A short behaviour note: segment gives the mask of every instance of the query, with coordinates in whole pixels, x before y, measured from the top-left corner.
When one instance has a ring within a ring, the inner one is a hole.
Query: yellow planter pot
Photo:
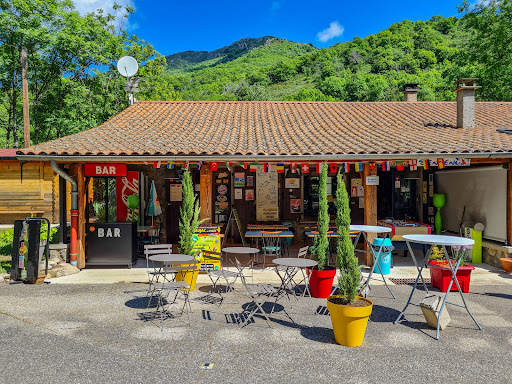
[[[184,280],[190,287],[190,290],[194,290],[195,288],[197,278],[199,271],[201,267],[201,263],[199,262],[194,266],[196,267],[194,271],[189,271],[185,273],[180,273],[179,271],[176,275],[176,281],[180,281]],[[193,266],[194,265],[188,264],[183,264],[178,266],[182,267],[186,267],[191,266],[191,270]]]
[[[363,307],[353,307],[340,305],[329,302],[330,298],[339,298],[339,295],[327,297],[327,307],[330,313],[335,339],[338,344],[350,347],[356,347],[362,344],[367,325],[368,319],[372,311],[373,304],[371,300],[358,296],[357,299],[366,301],[370,303],[370,305]]]

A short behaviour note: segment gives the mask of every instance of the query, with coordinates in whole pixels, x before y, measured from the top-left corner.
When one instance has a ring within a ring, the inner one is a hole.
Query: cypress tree
[[[322,167],[322,171],[320,175],[319,184],[319,206],[318,221],[317,225],[319,234],[314,239],[314,249],[313,253],[315,261],[318,263],[318,269],[323,270],[326,266],[328,262],[329,243],[327,235],[330,219],[328,212],[328,207],[326,186],[327,182],[327,170],[328,166],[325,162]]]
[[[199,221],[200,209],[199,203],[193,190],[193,186],[189,170],[183,173],[182,186],[182,205],[180,208],[180,216],[181,216],[179,224],[180,236],[179,234],[180,242],[179,240],[180,246],[178,250],[179,253],[193,256],[197,256],[198,250],[194,249],[194,245],[197,239],[195,233],[198,228],[206,219],[200,220]]]

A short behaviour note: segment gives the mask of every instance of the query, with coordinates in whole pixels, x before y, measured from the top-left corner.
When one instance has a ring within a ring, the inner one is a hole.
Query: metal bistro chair
[[[146,265],[148,276],[148,282],[149,284],[148,289],[147,296],[152,296],[155,290],[154,288],[154,284],[160,282],[160,280],[164,278],[165,274],[164,267],[163,265],[157,266],[152,262],[151,268],[149,257],[155,255],[168,254],[172,254],[172,244],[157,244],[159,245],[145,244],[144,247],[144,253],[146,260]]]
[[[301,247],[298,252],[298,258],[304,258],[308,257],[309,251],[309,246],[304,246],[306,247]]]
[[[224,298],[222,291],[217,285],[220,280],[224,280],[226,287],[226,294],[233,289],[233,285],[239,277],[241,279],[242,272],[240,271],[236,272],[225,269],[222,263],[222,254],[217,252],[209,251],[202,251],[203,261],[203,265],[214,262],[219,262],[221,267],[217,270],[208,268],[207,273],[209,277],[213,284],[210,292],[211,293],[217,288],[219,294],[221,298],[221,305]]]
[[[262,245],[261,250],[263,254],[263,268],[265,268],[265,260],[267,256],[274,258],[281,258],[281,248],[280,237],[278,236],[282,231],[261,231],[262,237]]]

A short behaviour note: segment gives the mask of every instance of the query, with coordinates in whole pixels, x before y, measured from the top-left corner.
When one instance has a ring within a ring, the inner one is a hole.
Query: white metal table
[[[309,295],[311,295],[309,289],[309,279],[313,269],[313,268],[319,264],[313,260],[301,258],[277,258],[272,261],[276,266],[276,271],[282,282],[278,292],[278,298],[282,291],[288,295],[288,291],[294,292],[295,288],[299,285],[295,283],[294,278],[300,269],[305,285],[305,288],[302,294],[303,298],[307,291]],[[278,266],[283,267],[283,276],[280,272]],[[303,271],[306,268],[311,268],[309,273]]]
[[[397,324],[403,316],[405,311],[410,304],[418,306],[418,304],[410,303],[414,292],[421,276],[423,281],[422,270],[426,265],[430,258],[431,253],[434,246],[438,245],[442,246],[444,255],[452,273],[452,277],[442,302],[441,307],[438,312],[438,321],[437,326],[436,339],[439,339],[440,321],[442,312],[444,308],[445,304],[449,304],[465,308],[479,329],[482,330],[482,328],[477,321],[471,312],[468,307],[462,290],[456,276],[459,265],[464,253],[463,246],[474,245],[474,240],[468,238],[440,235],[404,235],[403,238],[406,242],[416,267],[419,272],[406,305],[394,323]],[[424,257],[420,268],[418,265],[410,243],[415,243],[431,245]],[[454,281],[461,296],[464,305],[448,302],[447,299]],[[450,260],[446,247],[460,247],[456,254],[455,260]],[[426,286],[423,280],[424,287]]]
[[[354,241],[354,250],[358,252],[367,253],[371,253],[373,257],[373,265],[370,271],[370,273],[364,285],[364,294],[367,298],[370,281],[372,278],[373,273],[384,248],[384,240],[387,236],[389,232],[393,231],[389,228],[381,226],[361,225],[350,225],[349,230],[358,233]],[[377,253],[369,241],[367,237],[367,233],[383,234],[383,240],[379,248]],[[369,250],[371,251],[359,250],[355,249],[362,233],[364,238]],[[378,269],[386,286],[389,291],[394,299],[396,299],[396,297],[389,286],[383,273],[381,268]]]

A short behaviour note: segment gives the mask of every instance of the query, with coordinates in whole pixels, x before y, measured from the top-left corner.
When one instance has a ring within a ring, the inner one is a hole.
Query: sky
[[[388,28],[391,24],[405,20],[429,20],[433,15],[457,16],[457,6],[463,0],[432,0],[421,2],[413,0],[400,0],[392,1],[372,0],[350,1],[345,0],[323,1],[281,0],[258,0],[254,1],[234,0],[201,1],[151,0],[74,0],[76,8],[82,13],[98,9],[111,10],[114,3],[132,6],[135,10],[128,20],[127,29],[153,45],[157,51],[164,55],[190,50],[199,51],[211,51],[230,44],[245,37],[273,36],[297,42],[310,43],[320,48],[351,40],[356,36],[364,37]]]

